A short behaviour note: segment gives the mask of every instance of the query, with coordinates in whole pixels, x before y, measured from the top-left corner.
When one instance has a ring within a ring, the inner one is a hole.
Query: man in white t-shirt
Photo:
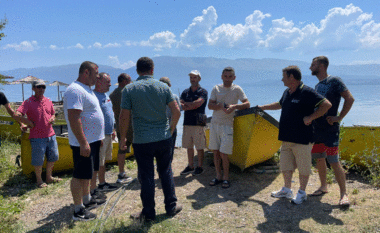
[[[222,182],[222,188],[230,188],[229,175],[229,162],[228,155],[232,155],[233,143],[233,124],[235,111],[245,109],[250,107],[250,104],[244,92],[240,86],[233,84],[233,82],[236,78],[234,69],[231,67],[226,67],[222,73],[223,84],[219,84],[213,87],[208,106],[209,110],[214,110],[211,122],[209,149],[214,151],[214,161],[216,172],[216,177],[209,184],[210,186],[214,186]],[[221,170],[221,161],[223,168],[223,176]],[[243,103],[237,104],[239,99]]]
[[[92,178],[99,170],[99,152],[101,141],[105,138],[104,121],[104,117],[97,98],[91,88],[99,77],[98,66],[94,63],[85,60],[80,66],[78,79],[67,87],[64,97],[64,113],[68,128],[69,143],[73,152],[74,171],[70,186],[74,202],[74,211],[73,220],[82,220],[84,221],[96,219],[96,215],[88,211],[98,205],[104,204],[106,200],[92,198],[90,194],[90,182]]]

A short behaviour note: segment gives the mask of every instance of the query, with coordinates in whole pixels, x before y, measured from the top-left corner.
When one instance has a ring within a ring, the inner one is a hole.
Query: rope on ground
[[[109,197],[104,205],[101,213],[93,229],[92,233],[94,233],[96,230],[100,222],[101,222],[101,224],[99,228],[98,233],[100,233],[104,225],[108,218],[111,214],[114,209],[114,208],[119,201],[121,197],[125,192],[127,189],[127,187],[136,181],[137,181],[137,178],[134,178],[133,180],[128,183],[123,185],[118,189]],[[104,212],[107,206],[110,201],[116,194],[119,194],[112,206],[108,211],[108,213],[105,218],[106,219],[102,219]]]
[[[258,174],[262,174],[275,173],[279,173],[280,171],[278,166],[276,165],[272,165],[274,166],[263,166],[256,168],[255,167],[253,171]]]

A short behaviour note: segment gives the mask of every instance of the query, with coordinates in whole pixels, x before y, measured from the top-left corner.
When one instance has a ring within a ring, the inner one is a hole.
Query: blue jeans
[[[143,207],[142,213],[148,218],[155,219],[155,203],[154,198],[155,194],[154,171],[154,158],[156,158],[157,168],[161,182],[162,188],[164,195],[164,200],[166,212],[172,211],[176,206],[177,199],[175,193],[175,187],[171,165],[173,157],[172,149],[173,139],[171,138],[161,141],[148,143],[138,144],[133,143],[134,152],[138,167],[138,175],[141,186],[141,191],[140,196],[142,201]]]

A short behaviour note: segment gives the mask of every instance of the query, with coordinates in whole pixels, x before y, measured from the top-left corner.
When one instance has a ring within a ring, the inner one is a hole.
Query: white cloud
[[[136,65],[133,61],[129,61],[124,63],[120,63],[119,58],[118,60],[118,56],[110,56],[109,55],[108,60],[111,65],[112,66],[116,68],[120,68],[125,70]]]
[[[176,40],[175,37],[176,37],[173,33],[169,31],[165,31],[165,32],[156,33],[152,36],[150,36],[149,40],[140,42],[140,45],[143,46],[153,46],[155,51],[162,51],[163,48],[168,48],[168,49],[172,48],[172,45],[176,44]]]
[[[202,16],[195,17],[190,25],[184,31],[180,36],[181,40],[180,41],[180,46],[186,48],[190,48],[208,44],[209,42],[211,28],[216,25],[218,16],[217,16],[215,8],[213,6],[209,6],[207,9],[202,11]]]
[[[98,48],[98,49],[102,48],[102,44],[98,42],[95,42],[93,45],[94,48]]]
[[[110,48],[121,47],[121,44],[117,43],[109,43],[105,45],[104,48]]]
[[[272,15],[268,14],[263,14],[260,10],[255,10],[252,14],[246,17],[244,25],[240,24],[233,25],[229,24],[223,24],[212,31],[208,40],[209,45],[215,45],[223,47],[227,47],[246,48],[250,48],[257,47],[261,41],[262,27],[263,27],[262,20]]]
[[[16,51],[20,51],[29,52],[36,50],[40,48],[38,45],[37,41],[24,41],[19,44],[8,44],[4,46],[4,49],[12,48],[16,50]]]
[[[380,48],[380,23],[375,23],[372,19],[371,21],[363,25],[361,29],[360,41],[361,41],[363,47],[366,48]]]
[[[65,49],[63,47],[59,47],[55,45],[51,45],[50,44],[49,49],[54,50],[58,50]]]
[[[84,46],[79,43],[78,43],[74,46],[68,46],[67,49],[77,48],[78,49],[84,49]]]

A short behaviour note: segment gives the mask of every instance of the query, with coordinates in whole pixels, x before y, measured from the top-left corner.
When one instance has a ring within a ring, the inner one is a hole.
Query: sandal
[[[350,204],[349,199],[347,195],[345,195],[340,199],[339,204],[339,206],[344,207],[348,207]]]
[[[211,186],[215,186],[219,184],[220,183],[222,183],[222,181],[216,178],[214,178],[214,179],[210,181],[209,185]]]
[[[50,182],[46,182],[47,184],[56,183],[60,183],[58,182],[62,181],[62,179],[57,177],[53,177],[53,178]]]
[[[223,180],[222,183],[222,188],[226,188],[225,189],[230,187],[230,184],[228,180]]]
[[[308,196],[322,196],[328,193],[328,191],[320,190],[322,189],[318,189],[311,194]]]
[[[47,187],[47,184],[44,182],[37,184],[38,189],[39,188],[43,188]]]

